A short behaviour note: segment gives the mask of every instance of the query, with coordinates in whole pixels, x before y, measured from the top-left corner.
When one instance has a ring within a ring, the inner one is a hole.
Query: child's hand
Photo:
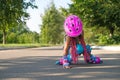
[[[70,66],[63,66],[63,68],[68,69],[73,68]]]
[[[66,60],[64,56],[63,63],[63,68],[68,69],[72,68],[70,65],[70,64],[67,59],[66,57]]]

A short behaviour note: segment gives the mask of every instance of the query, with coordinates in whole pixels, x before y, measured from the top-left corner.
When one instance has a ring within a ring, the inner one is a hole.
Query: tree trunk
[[[6,32],[4,28],[3,31],[3,44],[6,44]]]
[[[110,27],[109,31],[110,29],[110,35],[108,36],[112,37],[114,34],[114,29],[115,31],[114,27]]]

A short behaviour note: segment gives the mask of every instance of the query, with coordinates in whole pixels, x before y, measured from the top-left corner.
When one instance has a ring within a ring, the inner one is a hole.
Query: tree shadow
[[[63,47],[58,47],[60,48],[56,47],[47,47],[43,48],[36,49],[38,50],[63,50]]]
[[[102,54],[103,62],[104,60],[103,64],[89,64],[83,63],[85,62],[81,60],[79,64],[73,65],[71,66],[74,68],[70,69],[63,69],[63,67],[58,65],[55,65],[55,61],[59,59],[61,57],[59,56],[29,56],[20,58],[12,59],[0,59],[0,80],[5,80],[9,79],[16,80],[16,78],[22,80],[20,79],[38,80],[81,80],[79,79],[86,80],[120,80],[120,54],[118,53],[114,54]]]

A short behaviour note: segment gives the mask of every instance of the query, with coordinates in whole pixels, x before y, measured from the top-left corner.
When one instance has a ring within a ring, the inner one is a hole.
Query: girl
[[[78,59],[78,56],[82,54],[83,54],[85,62],[88,63],[95,63],[97,64],[102,62],[99,57],[96,57],[91,54],[91,49],[89,45],[86,46],[84,39],[84,32],[82,22],[78,16],[74,15],[71,15],[67,17],[64,23],[64,28],[66,35],[65,39],[66,37],[66,39],[63,52],[63,56],[60,60],[56,62],[56,64],[60,64],[63,65],[64,68],[71,68],[70,64],[73,62],[73,63],[77,63]]]

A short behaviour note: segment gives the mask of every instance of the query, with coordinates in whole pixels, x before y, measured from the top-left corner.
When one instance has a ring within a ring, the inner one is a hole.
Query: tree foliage
[[[69,4],[69,8],[65,9],[66,8],[61,8],[62,11],[65,16],[69,15],[70,14],[74,14],[79,16],[82,20],[85,27],[85,32],[89,34],[84,36],[87,36],[87,39],[90,38],[90,40],[88,40],[88,42],[92,40],[93,41],[97,41],[101,43],[110,44],[108,43],[112,44],[113,42],[117,44],[118,43],[120,43],[117,38],[119,38],[118,36],[120,35],[119,30],[120,32],[120,1],[118,0],[71,0],[72,2],[72,4]],[[118,40],[115,40],[116,39]]]
[[[11,43],[18,43],[22,44],[29,43],[39,43],[39,34],[35,32],[31,32],[28,27],[24,25],[21,25],[14,28],[12,28],[7,32],[8,34],[6,36],[7,41],[5,42],[8,43],[10,44]],[[0,40],[0,42],[1,42],[1,41]]]
[[[6,41],[6,34],[9,29],[15,27],[20,24],[24,24],[26,19],[30,18],[29,17],[29,15],[26,11],[26,10],[29,6],[33,8],[37,8],[38,7],[33,4],[34,0],[27,0],[29,1],[23,0],[0,0],[0,30],[2,31],[3,35],[3,45]]]
[[[120,23],[119,25],[120,21],[120,1],[118,0],[72,0],[73,3],[68,5],[70,6],[70,8],[66,10],[63,7],[62,11],[64,11],[64,15],[66,13],[72,13],[77,15],[81,18],[82,18],[83,21],[86,22],[87,26],[95,26],[99,28],[100,27],[106,27],[109,31],[110,34],[113,35],[115,30],[118,29],[120,29]]]
[[[41,43],[46,43],[55,44],[59,43],[63,41],[63,33],[62,35],[63,31],[63,26],[62,28],[63,24],[63,19],[64,19],[61,15],[60,13],[56,8],[53,2],[52,2],[50,6],[51,7],[49,7],[45,10],[45,14],[42,16],[42,20],[41,33],[40,37]]]

